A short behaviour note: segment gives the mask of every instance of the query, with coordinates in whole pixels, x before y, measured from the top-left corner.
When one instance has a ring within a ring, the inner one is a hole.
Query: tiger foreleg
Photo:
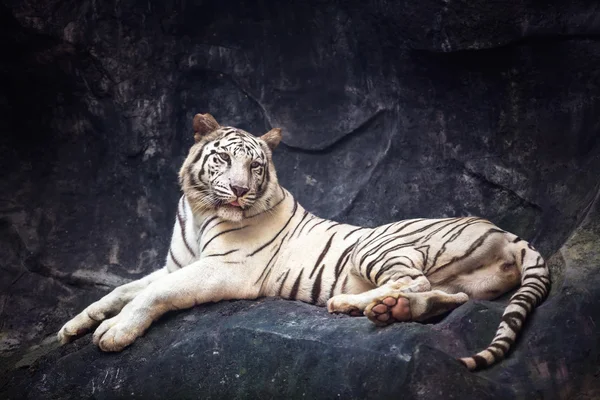
[[[258,290],[247,283],[247,279],[229,264],[218,265],[212,264],[208,265],[202,260],[167,275],[162,279],[151,284],[122,309],[119,314],[102,322],[93,334],[93,341],[102,351],[120,351],[132,343],[148,329],[152,322],[167,312],[173,310],[188,309],[198,304],[229,299],[249,299],[258,297]]]
[[[57,335],[61,344],[65,344],[71,341],[75,338],[87,332],[99,324],[104,320],[120,312],[122,308],[151,283],[168,274],[167,268],[163,268],[150,274],[145,277],[118,287],[103,297],[86,308],[80,313],[65,324],[60,330]]]
[[[438,290],[417,293],[403,292],[390,292],[373,299],[373,301],[365,308],[364,313],[372,322],[379,326],[384,326],[394,322],[417,321],[424,321],[452,310],[468,301],[468,296],[464,293],[451,294]]]

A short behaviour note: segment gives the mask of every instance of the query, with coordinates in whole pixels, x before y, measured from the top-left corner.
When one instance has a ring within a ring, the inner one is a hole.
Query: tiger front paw
[[[108,317],[108,316],[113,315],[119,310],[120,299],[110,295],[92,304],[76,316],[67,322],[60,330],[57,334],[58,339],[61,344],[66,344],[83,335],[98,325]]]
[[[62,345],[66,344],[72,341],[76,338],[88,332],[88,329],[76,323],[73,319],[68,322],[61,328],[57,334],[58,341]]]
[[[61,344],[66,344],[72,341],[78,337],[88,332],[106,318],[106,308],[102,306],[100,302],[96,302],[88,307],[78,315],[67,322],[60,330],[57,334],[58,339]]]
[[[93,334],[93,343],[97,345],[102,351],[109,352],[119,352],[134,342],[138,337],[142,335],[145,329],[139,324],[134,323],[129,319],[120,314],[104,321],[100,325]]]

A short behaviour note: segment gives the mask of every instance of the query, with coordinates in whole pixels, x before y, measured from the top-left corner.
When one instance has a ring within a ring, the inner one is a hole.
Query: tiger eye
[[[260,163],[256,161],[255,161],[253,162],[252,162],[250,166],[254,169],[254,168],[258,168],[260,165]]]
[[[226,153],[218,153],[219,157],[223,159],[224,161],[228,161],[230,160],[230,156]]]

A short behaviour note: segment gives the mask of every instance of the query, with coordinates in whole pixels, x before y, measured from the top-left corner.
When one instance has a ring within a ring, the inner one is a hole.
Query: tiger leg
[[[422,272],[423,258],[422,253],[412,248],[402,248],[394,252],[383,251],[386,256],[375,259],[376,263],[368,263],[365,258],[366,267],[359,265],[357,271],[374,283],[382,286],[369,293],[371,301],[365,307],[363,313],[375,324],[381,326],[395,322],[414,321],[423,321],[454,309],[468,300],[468,295],[461,292],[454,294],[450,294],[440,290],[432,290],[432,285]]]
[[[146,276],[140,279],[123,285],[116,288],[111,292],[90,305],[64,325],[57,334],[59,342],[64,345],[93,328],[107,318],[116,314],[139,293],[150,284],[160,278],[168,274],[167,268],[165,267]]]
[[[465,293],[449,294],[440,290],[434,290],[420,293],[399,292],[395,293],[387,293],[374,299],[365,309],[364,314],[373,322],[379,326],[384,326],[394,322],[415,321],[424,321],[452,310],[468,301],[468,297]]]
[[[401,321],[422,321],[451,310],[466,302],[469,298],[465,293],[449,294],[439,290],[431,291],[431,284],[422,272],[423,258],[422,253],[412,248],[391,241],[386,247],[373,243],[377,251],[370,250],[366,245],[359,253],[353,255],[354,262],[352,272],[379,287],[360,294],[344,294],[332,297],[328,303],[328,311],[333,312],[343,312],[356,315],[360,312],[365,315],[377,325],[386,325],[390,323]]]
[[[354,294],[340,294],[332,297],[328,302],[328,311],[338,313],[346,313],[354,316],[363,315],[365,308],[377,299],[388,294],[395,295],[404,292],[408,293],[429,291],[431,286],[428,280],[421,271],[422,259],[422,254],[410,248],[403,248],[394,251],[366,252],[366,255],[354,254],[352,258],[353,265],[350,272],[355,278],[369,282],[377,288],[362,293]]]
[[[417,287],[419,285],[406,279],[399,281],[389,282],[379,287],[362,293],[354,294],[342,294],[334,296],[328,300],[327,305],[328,311],[332,313],[343,313],[355,316],[363,316],[366,308],[376,300],[385,298],[389,296],[397,296],[407,290]]]
[[[258,297],[259,288],[248,282],[247,275],[241,272],[239,268],[230,264],[201,260],[173,272],[161,279],[150,284],[129,303],[114,317],[103,321],[93,334],[93,341],[102,351],[120,351],[132,343],[148,329],[152,322],[167,312],[173,310],[178,310],[190,308],[198,304],[233,299],[253,299]]]

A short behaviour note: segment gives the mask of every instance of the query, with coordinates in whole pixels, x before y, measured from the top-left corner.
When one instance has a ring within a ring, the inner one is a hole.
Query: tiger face
[[[256,137],[240,129],[232,127],[221,127],[210,114],[197,114],[194,119],[194,127],[196,143],[191,149],[180,171],[180,183],[189,203],[195,211],[214,210],[221,218],[232,221],[240,221],[244,218],[257,214],[268,209],[271,204],[270,200],[277,185],[277,179],[270,152],[277,146],[281,139],[281,129],[273,129],[261,137]]]

